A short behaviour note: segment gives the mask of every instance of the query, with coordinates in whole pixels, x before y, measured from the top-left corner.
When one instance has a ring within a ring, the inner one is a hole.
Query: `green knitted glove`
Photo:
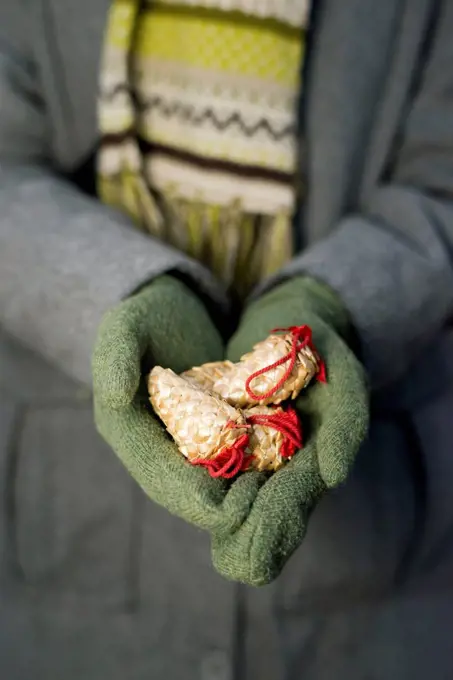
[[[100,327],[92,361],[93,373],[95,420],[98,430],[148,496],[171,512],[204,529],[230,532],[239,526],[248,514],[261,482],[258,475],[244,476],[229,487],[224,481],[211,479],[205,471],[186,462],[160,423],[152,414],[142,374],[155,364],[171,368],[177,373],[205,362],[221,359],[224,351],[221,339],[202,304],[184,285],[170,277],[161,277],[136,295],[121,303],[106,315]]]
[[[249,516],[239,529],[229,534],[215,534],[212,543],[213,562],[218,571],[227,577],[253,585],[267,584],[278,575],[289,557],[301,543],[305,533],[309,514],[326,489],[337,486],[344,481],[353,463],[358,450],[367,433],[368,421],[368,398],[363,368],[345,342],[349,326],[346,312],[336,295],[325,286],[308,278],[295,278],[277,287],[252,304],[245,312],[238,330],[228,346],[227,357],[235,362],[257,342],[265,338],[273,328],[306,325],[312,327],[314,343],[327,366],[327,384],[321,383],[311,384],[296,401],[296,407],[301,415],[304,433],[305,445],[284,468],[272,475],[259,491]]]

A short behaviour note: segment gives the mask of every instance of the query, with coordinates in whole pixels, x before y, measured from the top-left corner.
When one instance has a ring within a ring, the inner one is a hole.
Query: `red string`
[[[255,414],[248,417],[247,422],[251,425],[260,425],[272,428],[282,433],[284,437],[280,451],[280,455],[284,458],[292,457],[293,454],[303,446],[302,434],[300,421],[296,411],[290,407],[286,411],[282,411],[270,415],[262,414]]]
[[[248,417],[246,424],[237,424],[230,421],[227,426],[233,429],[240,429],[249,428],[253,425],[259,425],[269,427],[282,433],[284,437],[280,451],[281,458],[291,458],[296,451],[302,448],[303,443],[302,439],[301,424],[297,412],[290,407],[285,411],[281,410],[277,413],[269,414],[255,414]],[[248,468],[252,455],[245,455],[245,451],[249,443],[249,435],[243,434],[236,440],[232,446],[224,449],[214,459],[196,459],[190,463],[207,468],[211,477],[230,479],[236,476],[239,472],[244,471]]]
[[[317,381],[323,383],[327,383],[327,378],[325,362],[318,357],[318,355],[316,355],[318,360],[319,367],[318,372],[316,376]]]
[[[326,382],[326,372],[324,362],[320,360],[318,356],[312,340],[312,332],[309,326],[304,325],[302,326],[293,326],[286,328],[275,328],[270,333],[275,333],[282,332],[291,334],[292,338],[291,348],[289,353],[272,364],[257,371],[247,378],[245,385],[246,391],[249,397],[255,401],[262,402],[278,392],[285,383],[291,374],[297,361],[297,353],[305,347],[309,347],[319,360],[319,367],[317,375],[317,379],[321,382]],[[286,363],[289,362],[288,366],[284,374],[274,387],[264,394],[258,394],[254,392],[250,386],[252,381],[256,378]]]
[[[190,462],[195,465],[206,467],[211,477],[216,478],[222,477],[226,479],[232,478],[235,476],[247,466],[250,457],[245,455],[245,450],[249,443],[249,435],[243,434],[236,440],[232,446],[224,449],[214,459],[197,459]]]

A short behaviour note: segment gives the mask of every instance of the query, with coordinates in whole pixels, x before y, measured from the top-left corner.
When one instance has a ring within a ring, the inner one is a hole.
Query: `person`
[[[452,672],[446,602],[451,603],[453,503],[450,491],[453,477],[450,424],[453,401],[453,265],[453,68],[453,5],[445,0],[333,2],[294,2],[97,0],[91,3],[4,1],[0,10],[0,322],[6,330],[77,379],[93,386],[95,426],[151,500],[210,535],[213,565],[223,577],[251,586],[272,584],[283,677],[332,678],[447,678]],[[271,479],[250,471],[228,484],[178,457],[161,424],[144,408],[143,376],[154,363],[180,371],[210,361],[238,358],[273,329],[308,324],[327,367],[327,383],[311,386],[296,403],[306,429],[304,448]],[[142,659],[152,652],[137,641],[139,616],[123,621],[131,677],[146,677]],[[93,655],[90,677],[115,677],[114,663]],[[67,640],[77,651],[92,643]]]

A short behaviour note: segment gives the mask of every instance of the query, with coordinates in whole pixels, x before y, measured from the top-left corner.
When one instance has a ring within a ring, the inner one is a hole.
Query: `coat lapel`
[[[361,178],[361,204],[367,206],[371,191],[394,158],[396,137],[400,132],[400,122],[406,106],[415,89],[416,82],[420,77],[419,69],[413,67],[421,63],[422,54],[426,47],[426,40],[430,35],[430,23],[436,16],[440,4],[431,0],[407,0],[403,3],[404,9],[399,16],[397,31],[398,39],[395,43],[385,81],[375,115],[375,123],[367,151],[367,162]]]
[[[43,88],[52,94],[47,98],[53,103],[49,114],[52,118],[55,152],[59,162],[64,169],[71,169],[77,166],[94,148],[97,142],[97,111],[99,72],[105,28],[111,0],[41,0],[38,6],[41,11],[41,30],[37,29],[38,39],[42,35],[45,43],[41,47]]]
[[[397,36],[398,20],[405,0],[325,0],[316,15],[310,60],[307,67],[305,105],[302,118],[306,150],[307,197],[303,213],[303,228],[305,240],[309,243],[325,236],[344,211],[357,200],[357,190],[377,104],[382,91]]]

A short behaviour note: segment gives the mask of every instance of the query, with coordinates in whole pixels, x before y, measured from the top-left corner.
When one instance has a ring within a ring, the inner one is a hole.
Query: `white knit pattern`
[[[214,8],[225,11],[239,11],[245,14],[253,15],[260,18],[274,18],[289,24],[293,26],[303,28],[307,26],[310,6],[310,0],[159,0],[159,4],[164,5],[182,5]]]

